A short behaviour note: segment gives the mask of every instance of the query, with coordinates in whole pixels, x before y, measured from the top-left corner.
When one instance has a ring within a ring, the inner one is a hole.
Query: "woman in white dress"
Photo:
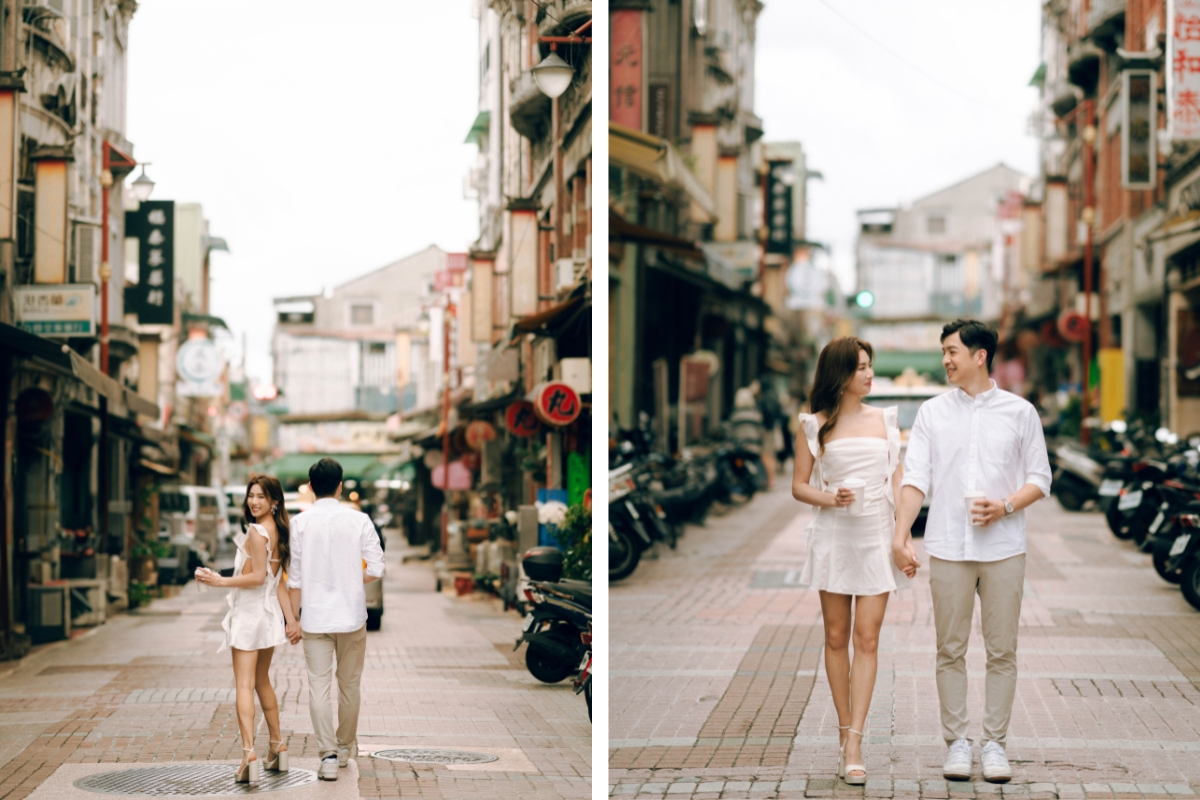
[[[233,577],[226,577],[202,568],[195,573],[197,580],[207,585],[229,587],[228,612],[222,624],[226,637],[218,652],[231,650],[236,689],[236,710],[245,754],[234,778],[237,783],[259,780],[259,764],[253,747],[254,729],[254,696],[257,692],[269,732],[269,748],[265,768],[269,770],[288,771],[287,749],[282,742],[278,701],[269,678],[269,671],[275,647],[288,643],[285,626],[296,621],[287,589],[281,578],[289,563],[289,522],[280,481],[270,476],[256,476],[249,482],[243,508],[247,520],[255,520],[234,539],[237,549]]]
[[[834,339],[820,352],[809,402],[811,414],[800,414],[800,429],[796,441],[793,496],[816,509],[807,528],[808,554],[799,583],[819,590],[825,631],[825,666],[837,714],[840,741],[838,775],[851,785],[866,784],[866,771],[862,764],[862,740],[876,677],[878,640],[890,592],[907,585],[909,579],[895,567],[890,548],[895,525],[895,499],[902,477],[897,407],[880,409],[861,402],[871,389],[873,350],[869,344],[854,337]]]

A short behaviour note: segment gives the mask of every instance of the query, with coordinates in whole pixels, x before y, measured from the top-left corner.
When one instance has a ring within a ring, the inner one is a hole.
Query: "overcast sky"
[[[810,168],[822,172],[825,180],[810,182],[808,217],[809,238],[832,245],[834,263],[844,290],[853,289],[853,252],[857,209],[890,206],[915,199],[1002,162],[1031,176],[1037,168],[1036,140],[1027,134],[1027,121],[1037,102],[1037,90],[1028,85],[1040,61],[1040,3],[1036,0],[825,0],[768,0],[758,22],[756,112],[763,119],[767,141],[802,141]]]
[[[288,3],[221,0],[142,0],[129,30],[128,137],[157,185],[152,199],[202,203],[212,235],[225,237],[232,253],[212,256],[212,312],[226,319],[238,339],[248,333],[248,371],[269,382],[272,297],[314,293],[434,244],[451,251],[463,251],[478,235],[474,201],[463,200],[463,177],[475,158],[475,147],[463,143],[478,110],[478,26],[470,14],[472,0],[362,0],[349,4],[294,0]]]

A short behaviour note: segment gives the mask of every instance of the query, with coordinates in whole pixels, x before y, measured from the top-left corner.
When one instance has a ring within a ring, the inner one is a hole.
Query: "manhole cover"
[[[292,769],[287,772],[260,770],[260,780],[247,784],[234,783],[235,765],[189,764],[140,768],[90,775],[75,781],[75,787],[91,792],[109,794],[151,796],[204,796],[229,795],[276,791],[306,785],[317,781],[316,772],[300,769]]]
[[[498,760],[498,756],[482,753],[448,750],[412,749],[393,749],[374,752],[373,757],[389,760],[419,763],[445,764],[452,765],[475,764],[487,763]]]

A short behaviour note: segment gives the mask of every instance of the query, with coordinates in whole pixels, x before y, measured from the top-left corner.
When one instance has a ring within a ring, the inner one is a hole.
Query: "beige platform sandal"
[[[267,758],[265,762],[264,769],[272,771],[286,772],[289,770],[288,757],[288,751],[285,749],[273,750],[269,749]],[[278,742],[271,740],[270,745],[283,745],[283,742]]]
[[[841,776],[848,785],[865,785],[867,781],[865,767],[860,764],[845,764],[845,745],[843,745],[841,762],[842,770]],[[854,730],[847,726],[846,729],[849,733],[858,734],[860,737],[860,747],[861,745],[861,740],[864,735],[861,731]],[[854,770],[863,773],[859,775],[850,775]]]
[[[257,782],[259,779],[259,763],[257,759],[253,748],[242,748],[244,752],[250,752],[252,759],[241,765],[235,773],[235,783],[240,783]]]

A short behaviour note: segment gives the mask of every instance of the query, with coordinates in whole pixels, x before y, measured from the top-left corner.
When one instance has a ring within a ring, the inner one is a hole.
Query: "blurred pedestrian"
[[[236,690],[236,712],[243,745],[243,760],[235,774],[235,783],[246,783],[259,780],[259,764],[254,751],[254,696],[257,692],[269,733],[269,749],[265,769],[287,772],[288,766],[287,749],[282,740],[278,700],[270,681],[269,672],[275,647],[289,642],[284,629],[296,623],[291,600],[280,579],[290,564],[289,520],[280,481],[271,476],[257,476],[249,481],[243,507],[246,520],[255,520],[233,539],[237,552],[232,577],[225,577],[202,567],[195,572],[198,583],[231,588],[228,597],[229,610],[222,624],[225,636],[219,651],[231,650]]]
[[[339,767],[347,766],[349,758],[357,754],[357,729],[360,706],[360,685],[366,647],[366,610],[365,585],[383,576],[384,564],[380,538],[370,517],[340,503],[343,469],[335,459],[323,458],[309,469],[309,479],[316,500],[312,507],[296,518],[292,540],[293,567],[287,581],[293,606],[300,610],[299,620],[287,627],[288,638],[294,643],[303,638],[305,659],[308,672],[310,714],[321,760],[318,775],[321,780],[337,780]],[[338,724],[335,732],[332,715],[331,687],[335,658],[338,689]]]
[[[730,418],[733,441],[746,450],[757,454],[763,463],[766,474],[766,484],[768,489],[773,487],[774,479],[773,473],[765,469],[766,454],[769,448],[765,444],[765,432],[763,426],[763,416],[757,405],[753,389],[749,386],[736,391],[734,405],[735,409]]]
[[[764,464],[767,470],[769,485],[774,485],[784,438],[779,428],[784,421],[783,409],[769,373],[764,375],[756,383],[759,389],[757,398],[759,410],[763,417],[764,439]]]
[[[867,784],[862,747],[878,665],[878,643],[890,592],[908,585],[908,579],[893,563],[889,543],[894,526],[895,497],[902,475],[899,459],[901,445],[897,407],[877,408],[861,402],[871,389],[873,348],[861,339],[848,337],[832,340],[819,355],[811,398],[811,414],[801,414],[792,487],[794,498],[815,508],[807,529],[808,553],[798,584],[818,590],[825,630],[825,667],[837,717],[840,743],[838,775],[851,785]]]
[[[931,501],[923,548],[930,557],[930,580],[937,649],[936,677],[943,737],[948,747],[942,777],[951,780],[971,780],[974,753],[969,733],[967,657],[976,593],[979,597],[986,662],[981,760],[984,780],[994,783],[1007,783],[1013,774],[1004,748],[1017,686],[1017,642],[1026,566],[1025,507],[1050,494],[1051,474],[1042,427],[1036,409],[1024,399],[999,388],[988,375],[997,347],[997,332],[977,320],[958,320],[943,327],[941,339],[948,382],[958,389],[927,400],[918,411],[907,446],[903,483],[892,550],[896,565],[911,577],[919,567],[910,532],[926,495]]]

